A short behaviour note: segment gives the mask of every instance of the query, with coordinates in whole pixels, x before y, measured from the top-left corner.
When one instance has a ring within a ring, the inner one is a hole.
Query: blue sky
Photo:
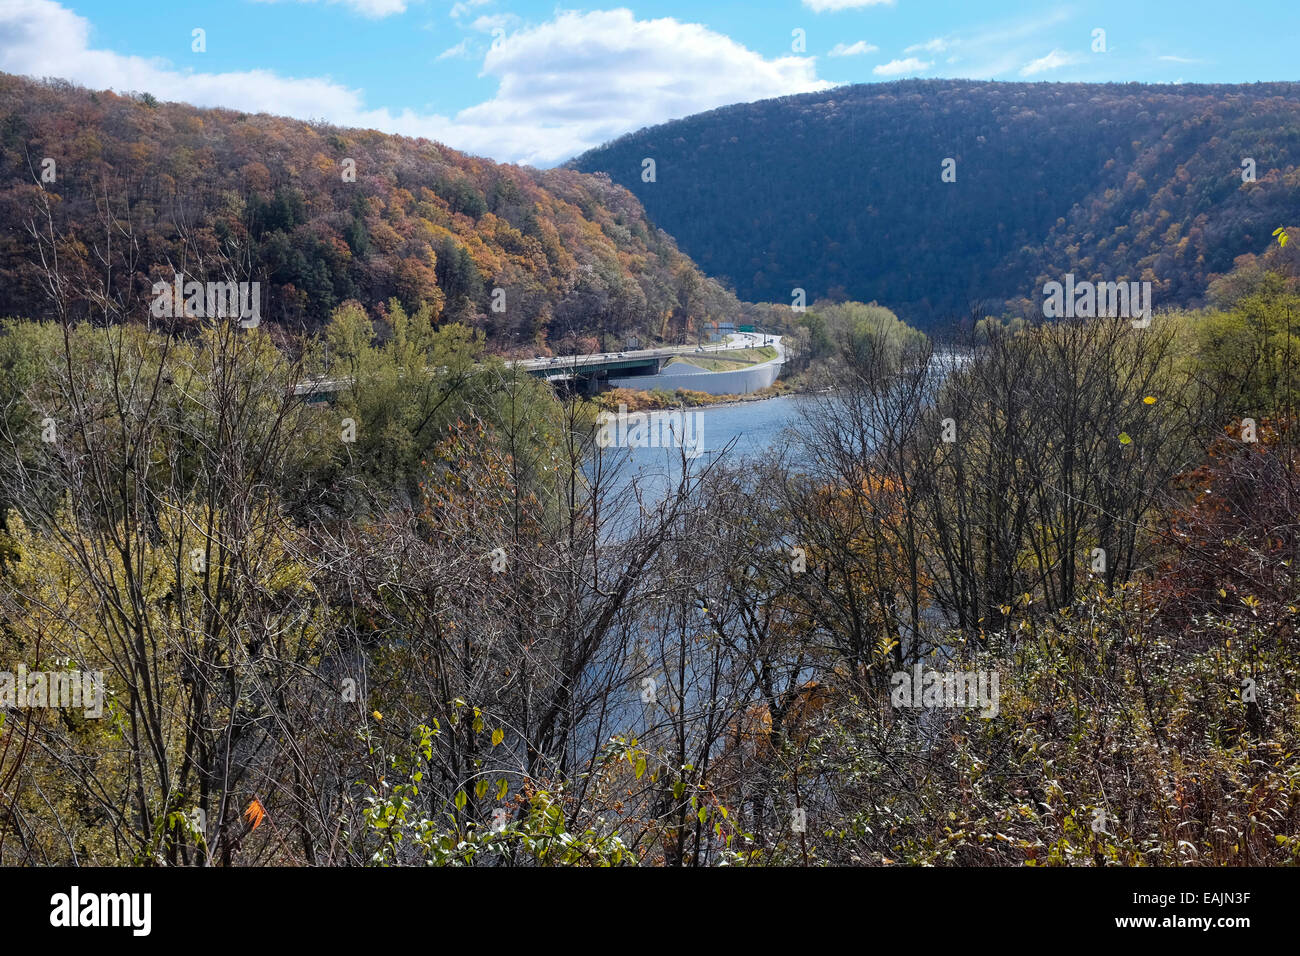
[[[58,76],[95,88],[147,91],[163,99],[283,114],[430,138],[501,161],[552,165],[624,132],[722,105],[861,82],[878,82],[913,76],[1042,81],[1245,82],[1294,79],[1300,1],[1254,0],[1249,4],[1185,0],[1092,0],[1076,3],[1032,3],[1016,0],[807,0],[699,2],[562,3],[518,0],[0,0],[0,70],[34,76]],[[203,29],[206,51],[193,51],[194,29]]]

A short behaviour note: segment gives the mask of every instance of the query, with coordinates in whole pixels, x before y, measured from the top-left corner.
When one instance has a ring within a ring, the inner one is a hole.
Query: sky
[[[90,88],[152,93],[157,98],[357,126],[430,139],[499,161],[551,166],[624,133],[720,106],[859,83],[926,77],[1038,81],[1189,83],[1294,80],[1300,0],[1253,0],[1248,5],[1211,0],[1095,0],[1060,3],[1011,0],[752,0],[591,4],[537,0],[0,0],[0,71],[37,77],[60,77]]]

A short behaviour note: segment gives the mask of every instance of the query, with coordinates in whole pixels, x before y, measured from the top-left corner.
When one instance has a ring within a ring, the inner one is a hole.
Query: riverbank
[[[715,395],[704,392],[678,388],[670,391],[665,389],[641,390],[626,388],[611,388],[594,396],[593,401],[604,409],[617,410],[621,405],[628,411],[647,411],[686,408],[722,407],[766,400],[800,393],[802,390],[778,379],[773,385],[745,394]]]
[[[779,378],[785,359],[780,336],[755,333],[736,333],[729,336],[725,348],[710,350],[702,346],[694,352],[677,355],[652,375],[634,375],[609,378],[608,383],[613,388],[656,390],[672,393],[680,390],[720,396],[743,395],[761,391],[775,384]]]

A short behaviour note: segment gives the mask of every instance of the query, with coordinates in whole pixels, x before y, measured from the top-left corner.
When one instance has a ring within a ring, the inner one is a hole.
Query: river
[[[694,459],[693,470],[715,460],[726,449],[726,461],[764,457],[781,445],[786,428],[798,424],[800,409],[813,399],[801,394],[687,410],[686,414],[695,416],[686,432],[699,436],[700,455]],[[647,504],[660,499],[681,476],[681,458],[679,449],[674,447],[613,447],[605,453],[622,464],[613,485],[619,493],[635,480]]]

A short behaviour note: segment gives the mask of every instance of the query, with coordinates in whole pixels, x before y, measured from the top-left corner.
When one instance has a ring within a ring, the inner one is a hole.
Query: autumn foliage
[[[0,242],[0,315],[39,318],[51,314],[31,263],[35,258],[26,226],[43,218],[42,198],[49,198],[54,227],[68,232],[60,251],[69,274],[93,274],[97,246],[107,241],[99,224],[109,214],[130,231],[131,256],[113,275],[114,292],[144,322],[154,281],[171,282],[178,271],[200,279],[220,261],[236,260],[242,280],[262,283],[263,317],[293,329],[319,330],[335,307],[352,298],[371,308],[395,298],[413,313],[428,305],[438,321],[457,321],[485,331],[492,348],[532,352],[609,335],[617,344],[634,331],[646,340],[682,334],[737,312],[736,298],[699,272],[668,236],[650,224],[638,200],[604,177],[496,164],[426,140],[190,106],[2,75],[0,79],[0,216],[4,238]],[[44,159],[53,162],[54,182],[41,181]],[[80,301],[73,314],[94,314],[94,303]]]

